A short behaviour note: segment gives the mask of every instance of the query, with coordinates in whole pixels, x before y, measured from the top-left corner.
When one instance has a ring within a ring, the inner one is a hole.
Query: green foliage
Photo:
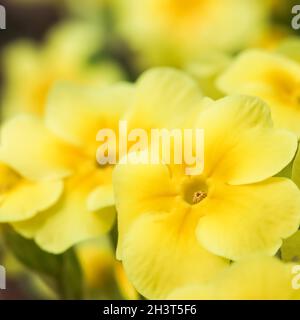
[[[11,229],[7,228],[5,231],[5,240],[8,247],[20,262],[33,271],[38,273],[47,284],[57,293],[59,297],[66,299],[78,299],[82,298],[83,290],[83,279],[81,269],[74,250],[71,249],[59,255],[50,254],[42,250],[36,245],[34,241],[23,238]]]

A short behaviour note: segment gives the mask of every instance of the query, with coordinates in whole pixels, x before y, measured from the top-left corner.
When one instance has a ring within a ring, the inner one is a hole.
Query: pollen
[[[207,193],[206,192],[198,191],[194,193],[192,201],[194,205],[195,204],[196,204],[200,202],[206,198],[207,197]]]

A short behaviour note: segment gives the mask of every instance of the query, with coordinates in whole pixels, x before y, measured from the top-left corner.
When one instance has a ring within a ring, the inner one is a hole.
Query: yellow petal
[[[176,190],[170,179],[168,167],[164,165],[146,165],[120,164],[116,166],[113,175],[113,181],[116,205],[118,213],[119,239],[118,250],[117,254],[120,259],[122,254],[121,251],[123,238],[134,221],[137,218],[142,214],[150,211],[167,212],[172,208],[174,201],[174,195],[176,195]]]
[[[232,260],[238,260],[255,253],[262,253],[270,255],[274,255],[280,247],[282,243],[282,239],[289,237],[298,229],[300,221],[300,192],[294,183],[290,180],[283,178],[271,178],[263,182],[250,185],[237,186],[219,185],[215,185],[211,192],[203,204],[203,207],[199,208],[203,215],[200,219],[197,230],[197,236],[200,243],[209,251]]]
[[[218,80],[219,87],[227,94],[234,94],[239,93],[253,95],[257,96],[265,100],[270,106],[274,123],[278,127],[288,129],[294,131],[298,136],[300,135],[299,122],[300,117],[299,102],[300,65],[294,61],[278,54],[250,50],[240,55]]]
[[[63,183],[60,181],[47,181],[38,183],[27,181],[23,179],[8,192],[0,203],[0,222],[10,222],[23,221],[31,218],[40,212],[47,209],[57,202],[63,190]]]
[[[204,281],[208,281],[220,271],[227,266],[228,261],[212,254],[202,248],[196,240],[195,229],[197,222],[197,216],[189,216],[189,212],[180,210],[169,213],[153,213],[145,214],[136,220],[125,237],[122,247],[124,268],[129,279],[137,290],[144,296],[149,299],[160,299],[164,298],[173,290],[178,287]]]
[[[141,76],[136,85],[136,91],[134,97],[134,101],[126,117],[133,128],[158,128],[173,127],[177,128],[189,122],[193,116],[201,110],[202,95],[198,85],[195,81],[184,73],[175,69],[163,68],[155,68],[146,72]]]
[[[5,84],[3,94],[2,114],[4,119],[10,118],[21,112],[38,112],[38,107],[34,101],[38,101],[39,97],[32,97],[32,88],[35,86],[37,77],[39,77],[41,73],[40,67],[41,59],[37,46],[33,42],[21,40],[13,43],[6,48],[3,55],[3,61]],[[26,75],[26,81],[24,81],[24,75]],[[44,83],[44,78],[41,82]]]
[[[230,96],[216,102],[200,114],[197,124],[198,127],[204,129],[205,143],[204,158],[205,176],[214,177],[231,184],[246,184],[261,181],[274,175],[284,168],[293,158],[297,148],[297,137],[291,133],[277,129],[272,128],[272,124],[269,111],[266,105],[259,99],[246,96]]]
[[[87,198],[90,192],[90,184],[95,182],[89,179],[86,181],[81,177],[75,177],[69,179],[66,183],[65,192],[56,205],[38,215],[32,219],[27,221],[14,224],[14,228],[25,237],[34,238],[38,245],[43,249],[49,252],[57,254],[63,252],[72,246],[82,241],[90,239],[106,233],[111,227],[115,220],[115,211],[114,207],[109,207],[96,211],[89,211],[87,207]]]
[[[41,121],[33,117],[27,116],[18,116],[6,122],[2,127],[1,138],[0,157],[2,161],[8,164],[23,176],[32,179],[55,179],[67,176],[72,173],[72,164],[74,160],[75,151],[67,145],[63,143],[44,127]]]
[[[101,129],[116,129],[118,125],[119,120],[130,103],[133,90],[129,84],[123,83],[99,90],[91,89],[87,87],[78,86],[70,84],[61,84],[56,86],[50,95],[46,111],[46,124],[53,132],[67,141],[77,146],[86,148],[96,143],[96,138],[97,132]],[[93,157],[95,153],[95,149],[93,149]]]
[[[60,23],[56,25],[47,36],[46,44],[43,53],[43,57],[50,65],[54,66],[60,70],[71,70],[77,67],[87,64],[89,58],[99,50],[102,45],[103,33],[99,25],[89,22],[74,20]]]
[[[114,206],[115,204],[114,193],[113,188],[111,184],[107,185],[105,185],[97,187],[96,189],[92,191],[88,197],[87,202],[87,206],[88,210],[93,211],[94,211],[98,210],[102,208]]]
[[[235,263],[221,273],[211,282],[207,284],[200,284],[175,290],[167,299],[190,299],[194,300],[203,299],[208,300],[212,299],[225,300],[287,300],[300,299],[300,291],[293,289],[292,282],[294,277],[292,264],[284,264],[275,258],[269,257],[259,257]]]

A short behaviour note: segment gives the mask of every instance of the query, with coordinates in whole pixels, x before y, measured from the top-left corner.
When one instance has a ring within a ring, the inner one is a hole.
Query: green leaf
[[[83,286],[83,278],[81,268],[76,255],[73,249],[68,250],[62,254],[58,255],[48,253],[39,248],[34,241],[24,238],[8,227],[5,230],[4,235],[6,244],[20,262],[33,271],[37,272],[46,283],[63,299],[78,299],[82,298]]]

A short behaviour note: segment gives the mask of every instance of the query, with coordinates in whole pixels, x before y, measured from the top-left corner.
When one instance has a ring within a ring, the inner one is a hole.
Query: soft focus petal
[[[6,193],[4,199],[0,203],[0,222],[11,222],[27,220],[31,218],[40,212],[47,209],[55,203],[56,203],[63,191],[63,183],[59,181],[48,181],[36,183],[27,181],[23,179],[16,186]]]
[[[292,288],[292,281],[294,276],[292,272],[293,264],[284,264],[275,258],[267,257],[260,257],[235,263],[223,272],[211,282],[207,284],[200,284],[175,290],[172,294],[168,296],[168,299],[187,299],[198,300],[202,299],[235,300],[283,300],[300,299],[300,291]]]
[[[94,211],[98,210],[102,208],[114,206],[115,204],[114,193],[113,188],[111,184],[107,185],[103,185],[98,187],[89,194],[87,201],[87,206],[88,210],[93,211]]]
[[[19,173],[30,179],[54,179],[64,177],[71,174],[75,153],[70,147],[63,143],[44,127],[42,121],[30,116],[18,116],[6,122],[2,127],[1,138],[0,157],[2,161],[8,164]]]
[[[87,198],[90,192],[91,184],[94,184],[93,177],[84,181],[84,177],[76,177],[68,179],[66,183],[65,192],[56,205],[48,210],[41,213],[32,219],[24,222],[14,224],[15,229],[24,236],[30,238],[34,238],[37,243],[42,249],[55,254],[63,252],[72,246],[82,241],[90,239],[106,233],[111,227],[115,219],[115,211],[114,207],[109,207],[96,211],[89,211],[87,207]]]
[[[300,66],[298,63],[279,54],[251,50],[241,54],[224,73],[220,78],[218,82],[220,88],[227,94],[234,94],[239,93],[253,95],[257,96],[265,100],[270,106],[275,126],[291,130],[299,136],[300,132],[299,122],[300,116],[299,102]]]
[[[198,85],[195,81],[184,73],[175,69],[161,68],[155,68],[144,73],[138,81],[136,86],[133,104],[126,118],[134,128],[151,128],[180,127],[185,124],[189,123],[192,117],[201,110],[202,95]]]
[[[125,111],[131,101],[133,90],[130,85],[125,83],[116,85],[100,90],[90,89],[87,87],[77,86],[69,84],[61,84],[56,86],[50,95],[46,112],[46,124],[56,134],[67,141],[75,145],[86,149],[91,145],[95,145],[97,132],[101,129],[116,129],[118,125],[119,120]],[[93,156],[96,151],[93,149]]]

